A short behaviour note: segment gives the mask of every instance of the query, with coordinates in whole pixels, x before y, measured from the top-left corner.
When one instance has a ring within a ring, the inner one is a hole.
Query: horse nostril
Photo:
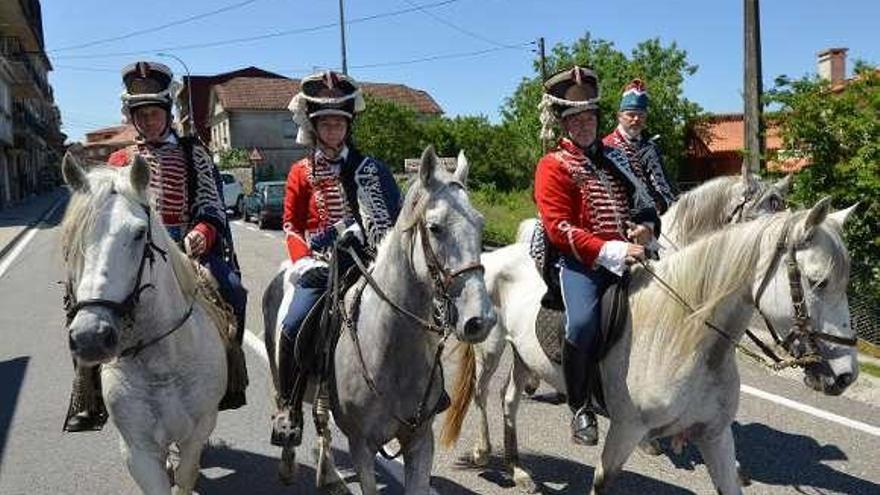
[[[836,381],[837,385],[841,388],[847,387],[853,383],[854,379],[854,375],[851,373],[845,373],[838,376]]]
[[[118,341],[117,333],[112,325],[106,324],[100,324],[98,331],[98,336],[100,340],[102,346],[106,349],[111,349],[115,347]]]
[[[472,336],[480,333],[483,328],[483,324],[484,320],[478,317],[474,317],[469,319],[466,323],[464,328],[464,332],[466,336]]]
[[[78,345],[75,339],[74,340],[72,336],[69,336],[69,348],[72,352],[76,352],[78,348]]]

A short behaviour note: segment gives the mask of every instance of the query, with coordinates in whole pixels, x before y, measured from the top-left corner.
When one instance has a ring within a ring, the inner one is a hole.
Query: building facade
[[[305,155],[308,149],[296,143],[297,127],[293,121],[288,106],[293,96],[300,91],[300,81],[269,73],[270,77],[236,76],[211,86],[207,100],[206,117],[209,133],[202,139],[208,144],[218,164],[233,150],[241,150],[252,154],[255,149],[261,158],[257,164],[255,175],[258,181],[284,178],[291,164]],[[427,92],[399,84],[363,82],[360,86],[365,94],[409,107],[424,117],[442,115],[442,109]],[[193,84],[193,107],[198,111],[197,96],[198,86]],[[197,124],[203,120],[196,110],[193,117]],[[251,67],[245,70],[253,72],[261,70]],[[178,99],[187,98],[184,91]],[[248,166],[248,162],[238,164]]]
[[[86,133],[83,145],[83,155],[89,160],[105,163],[112,153],[133,144],[137,136],[137,132],[133,125],[129,124],[123,124],[99,129]]]
[[[4,131],[0,129],[0,209],[27,196],[54,186],[60,178],[59,167],[66,137],[60,130],[60,113],[54,101],[54,95],[47,76],[52,67],[45,52],[43,35],[41,9],[39,0],[6,0],[0,3],[0,115],[0,122],[7,122],[11,115],[12,143],[2,135]]]
[[[727,114],[712,114],[692,124],[687,136],[687,160],[684,167],[679,172],[679,183],[686,188],[717,176],[740,174],[742,165],[745,142],[744,116],[741,112]],[[764,136],[766,156],[766,169],[771,172],[793,173],[810,164],[810,159],[786,152],[777,122],[765,118],[764,127]],[[830,48],[817,53],[816,69],[820,78],[829,81],[832,92],[840,91],[847,85],[846,72],[846,48]]]

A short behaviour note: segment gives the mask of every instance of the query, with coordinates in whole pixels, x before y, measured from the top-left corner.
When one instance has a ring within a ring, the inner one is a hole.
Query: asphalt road
[[[62,434],[61,426],[73,374],[63,326],[59,233],[60,209],[38,231],[0,277],[0,494],[105,494],[138,493],[121,462],[116,432],[111,425],[99,433]],[[847,399],[821,397],[794,380],[771,376],[750,363],[742,362],[743,383],[751,388],[743,395],[735,431],[738,459],[755,481],[745,493],[880,494],[880,409]],[[278,484],[275,473],[278,451],[267,443],[271,408],[266,365],[258,353],[246,349],[251,382],[248,407],[221,415],[210,446],[204,453],[198,491],[202,494],[316,493],[314,482],[313,438],[308,434],[299,455],[305,462],[298,485],[289,488]],[[521,458],[541,486],[542,494],[586,494],[600,450],[575,446],[568,441],[568,408],[529,398],[522,403],[519,422]],[[651,457],[635,452],[615,489],[615,493],[688,494],[715,493],[697,452],[687,449],[683,454]],[[457,460],[469,450],[477,432],[474,414],[467,419],[460,444],[453,451],[436,451],[432,485],[439,494],[516,494],[498,456],[493,456],[488,468],[474,469]],[[285,255],[281,232],[263,231],[238,221],[233,224],[250,299],[247,328],[258,337],[262,332],[259,297]],[[402,468],[397,462],[376,462],[383,494],[402,494]],[[338,433],[334,440],[338,462],[353,492],[359,493],[343,439]],[[501,432],[499,399],[489,404],[494,447],[500,449]],[[492,384],[495,398],[508,365],[505,360]],[[780,406],[777,396],[793,401]]]

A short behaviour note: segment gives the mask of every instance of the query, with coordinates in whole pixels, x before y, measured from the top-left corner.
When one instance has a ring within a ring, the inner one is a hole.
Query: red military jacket
[[[599,145],[594,157],[588,157],[583,150],[568,139],[562,139],[557,147],[542,158],[537,165],[535,176],[535,198],[540,218],[550,243],[562,253],[572,255],[587,267],[592,268],[605,242],[612,240],[625,241],[625,221],[654,221],[657,212],[642,210],[641,205],[634,209],[634,198],[638,187],[628,165],[627,159],[619,150]]]

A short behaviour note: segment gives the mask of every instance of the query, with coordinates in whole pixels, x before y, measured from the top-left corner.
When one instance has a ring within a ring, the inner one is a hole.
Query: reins
[[[473,271],[485,272],[483,265],[477,261],[457,269],[449,270],[441,263],[428,238],[428,231],[423,217],[419,217],[414,224],[410,224],[405,230],[415,229],[420,237],[420,243],[433,287],[434,299],[432,318],[430,322],[403,307],[392,299],[378,284],[356,250],[347,246],[342,248],[352,259],[365,281],[381,300],[399,314],[415,322],[423,329],[440,337],[434,354],[427,385],[412,417],[407,419],[394,412],[390,412],[394,419],[412,431],[418,429],[432,416],[433,410],[426,409],[428,400],[438,374],[440,382],[444,381],[442,357],[446,341],[454,332],[457,316],[449,291],[457,279]],[[337,302],[343,323],[352,339],[363,378],[371,392],[381,399],[385,397],[368,371],[356,327],[356,322],[364,286],[360,286],[353,303],[355,314],[350,316],[345,310],[344,303]],[[389,459],[397,458],[401,452],[391,455],[380,447],[380,454]],[[338,291],[338,287],[334,287],[334,291]]]
[[[822,356],[817,345],[818,339],[846,346],[855,346],[857,342],[856,338],[845,338],[818,331],[812,328],[803,292],[800,270],[796,258],[796,251],[803,248],[802,243],[787,243],[794,219],[790,218],[785,222],[772,259],[764,275],[753,300],[755,308],[764,320],[777,348],[785,350],[791,357],[783,359],[772,348],[746,327],[745,333],[773,363],[769,363],[761,356],[744,347],[726,332],[708,320],[703,320],[703,324],[717,333],[745,354],[774,370],[778,370],[821,362]],[[793,314],[792,326],[786,338],[782,339],[770,321],[760,308],[760,300],[782,256],[787,254],[786,259]],[[696,312],[692,305],[650,267],[644,260],[640,260],[641,265],[663,288],[670,297],[692,314]],[[800,338],[805,341],[806,353],[791,349]]]

